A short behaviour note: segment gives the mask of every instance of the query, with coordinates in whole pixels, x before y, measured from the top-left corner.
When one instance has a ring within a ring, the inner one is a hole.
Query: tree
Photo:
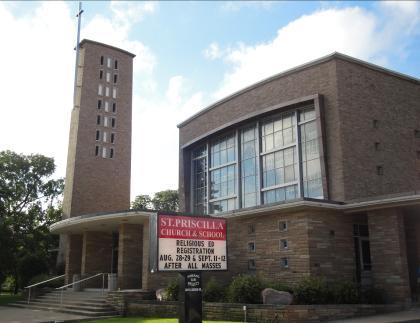
[[[166,191],[156,192],[152,200],[153,205],[156,210],[174,211],[178,211],[179,209],[179,198],[178,191],[176,190],[164,190]]]
[[[151,209],[153,207],[152,204],[152,200],[150,196],[148,195],[138,195],[132,203],[131,206],[132,209],[137,210]]]
[[[179,211],[179,196],[177,190],[166,190],[159,192],[155,193],[153,199],[148,195],[138,195],[132,203],[131,208],[137,210],[149,209],[171,211]]]
[[[37,154],[31,155],[17,154],[11,151],[0,151],[0,158],[0,282],[8,275],[12,275],[15,280],[15,292],[29,281],[31,275],[40,274],[36,271],[45,271],[47,267],[53,263],[51,249],[57,246],[58,237],[49,234],[49,226],[60,218],[61,213],[58,199],[61,195],[63,188],[63,179],[51,179],[55,170],[54,159]],[[33,266],[36,260],[38,266]]]

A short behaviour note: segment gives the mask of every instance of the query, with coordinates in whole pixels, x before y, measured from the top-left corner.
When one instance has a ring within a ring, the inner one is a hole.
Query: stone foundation
[[[244,321],[244,312],[243,307],[246,306],[247,321],[252,322],[272,321],[277,322],[321,322],[329,320],[340,319],[385,313],[402,310],[404,307],[401,305],[368,305],[364,304],[324,305],[290,305],[286,306],[276,305],[250,304],[206,303],[203,303],[203,319],[210,320],[215,320]],[[155,317],[167,318],[172,317],[177,317],[178,313],[178,302],[138,301],[129,302],[127,303],[127,309],[126,314],[130,316]]]

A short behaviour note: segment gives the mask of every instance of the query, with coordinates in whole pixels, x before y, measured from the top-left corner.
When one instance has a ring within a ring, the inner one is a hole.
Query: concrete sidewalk
[[[0,306],[0,323],[29,323],[52,322],[74,321],[81,320],[85,320],[90,317],[56,312],[50,311],[30,309],[4,306]]]
[[[347,319],[340,320],[328,321],[328,323],[389,323],[393,323],[400,322],[398,323],[409,322],[420,322],[420,308],[414,308],[407,310],[398,312],[362,317]]]

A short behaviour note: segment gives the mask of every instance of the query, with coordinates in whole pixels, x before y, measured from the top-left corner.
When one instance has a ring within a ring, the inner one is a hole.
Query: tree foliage
[[[167,190],[155,193],[154,197],[152,200],[153,205],[156,210],[174,211],[178,211],[179,209],[179,198],[178,191],[176,190]]]
[[[51,178],[55,170],[54,159],[37,154],[33,155],[17,154],[11,151],[0,151],[0,260],[0,286],[7,275],[11,275],[15,278],[16,284],[15,290],[29,281],[31,275],[39,274],[54,263],[54,258],[49,250],[57,245],[57,237],[51,235],[48,228],[53,223],[60,219],[61,213],[58,201],[63,189],[63,179],[56,180]]]
[[[179,211],[179,196],[177,190],[166,190],[159,192],[155,193],[153,199],[148,195],[138,195],[132,203],[131,208],[137,210],[151,209],[163,211],[163,210],[168,211]]]
[[[138,195],[132,203],[131,206],[132,209],[139,210],[149,209],[153,208],[152,204],[152,200],[150,196],[148,195]]]

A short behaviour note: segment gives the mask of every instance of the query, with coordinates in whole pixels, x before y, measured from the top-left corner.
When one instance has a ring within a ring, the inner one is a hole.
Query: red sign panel
[[[159,244],[158,251],[158,269],[161,271],[185,271],[208,270],[227,270],[226,241],[226,220],[221,218],[184,216],[172,215],[158,215],[157,235]]]

